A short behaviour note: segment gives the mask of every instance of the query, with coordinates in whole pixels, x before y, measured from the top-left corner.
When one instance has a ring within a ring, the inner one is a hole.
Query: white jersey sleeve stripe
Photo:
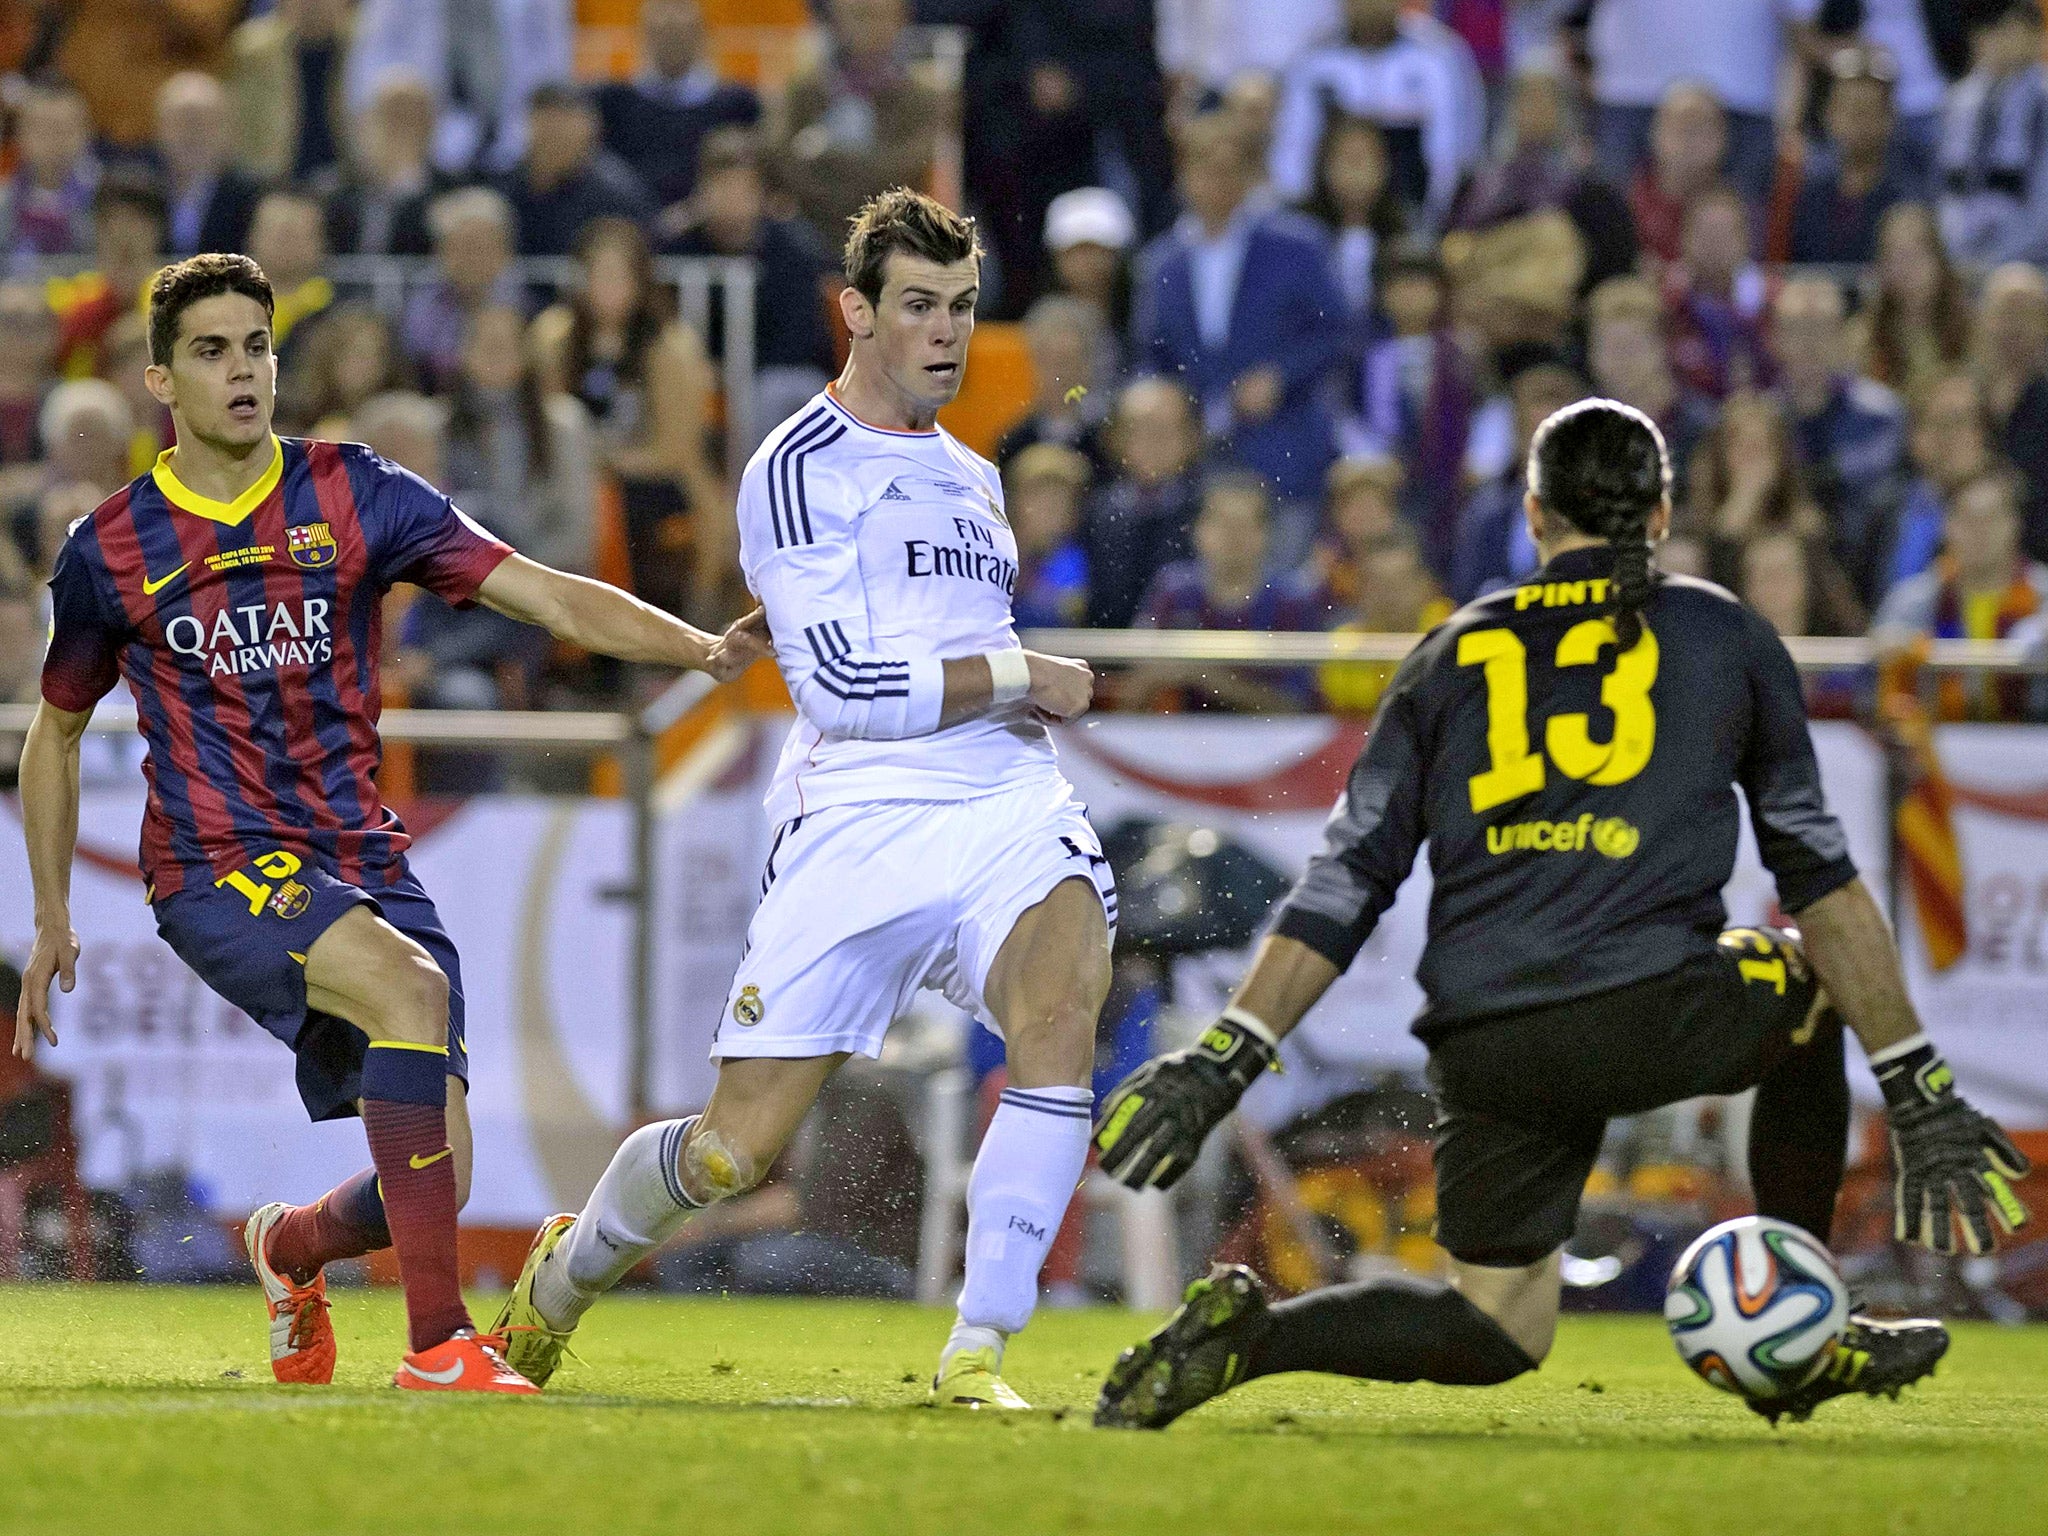
[[[806,449],[833,441],[846,430],[825,411],[818,410],[798,424],[776,448],[770,459],[768,475],[771,511],[777,549],[786,548],[801,542],[811,542],[806,508],[800,539],[796,504],[792,497],[791,476],[793,461],[799,461]],[[796,491],[802,495],[800,466],[797,470]]]

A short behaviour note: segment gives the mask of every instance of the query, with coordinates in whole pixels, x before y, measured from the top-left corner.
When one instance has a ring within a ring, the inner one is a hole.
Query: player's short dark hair
[[[979,261],[983,253],[975,219],[957,214],[932,197],[902,186],[875,195],[854,215],[844,250],[843,269],[846,280],[872,304],[878,304],[883,290],[885,262],[890,254],[898,252],[944,265],[972,258]]]
[[[1543,422],[1532,439],[1527,466],[1528,485],[1545,511],[1559,515],[1584,533],[1610,542],[1616,549],[1614,583],[1619,637],[1624,649],[1633,646],[1640,633],[1640,612],[1651,594],[1647,524],[1670,491],[1670,459],[1660,430],[1645,413],[1615,400],[1594,398],[1565,407]]]
[[[161,268],[153,278],[149,292],[149,341],[151,362],[158,366],[168,366],[175,350],[183,312],[195,303],[228,293],[239,293],[259,303],[267,317],[274,317],[275,301],[271,284],[259,264],[246,255],[215,252],[196,255]]]

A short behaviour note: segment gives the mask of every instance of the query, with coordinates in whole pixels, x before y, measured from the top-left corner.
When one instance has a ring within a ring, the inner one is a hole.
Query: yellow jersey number
[[[247,871],[238,869],[214,882],[216,887],[231,887],[248,900],[251,915],[260,916],[273,891],[272,884],[257,881]],[[274,850],[263,855],[251,867],[271,880],[285,881],[300,870],[302,862],[296,855],[284,850]]]
[[[1568,778],[1604,786],[1618,785],[1638,775],[1652,758],[1657,724],[1649,693],[1658,673],[1659,653],[1656,638],[1645,623],[1636,644],[1620,656],[1602,684],[1601,701],[1615,717],[1611,738],[1603,743],[1592,739],[1589,716],[1581,711],[1551,717],[1546,725],[1543,741],[1549,757]],[[1459,638],[1457,665],[1482,667],[1487,694],[1490,768],[1469,778],[1470,804],[1475,815],[1544,788],[1546,774],[1545,756],[1532,751],[1528,709],[1527,652],[1522,640],[1508,628],[1470,631]],[[1602,648],[1619,644],[1613,620],[1598,617],[1573,625],[1559,641],[1554,662],[1558,667],[1594,665]]]

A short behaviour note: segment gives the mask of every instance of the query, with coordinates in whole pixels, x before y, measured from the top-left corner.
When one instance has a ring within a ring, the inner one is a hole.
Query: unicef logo
[[[1625,859],[1636,851],[1640,842],[1640,832],[1635,826],[1618,817],[1600,819],[1592,828],[1592,842],[1597,852],[1611,859]]]

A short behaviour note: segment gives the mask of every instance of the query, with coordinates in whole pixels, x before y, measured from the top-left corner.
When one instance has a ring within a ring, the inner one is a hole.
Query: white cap
[[[1136,233],[1133,218],[1123,199],[1117,193],[1102,187],[1088,187],[1067,191],[1052,199],[1047,208],[1044,227],[1044,243],[1051,251],[1062,251],[1079,244],[1091,243],[1122,251],[1130,245]]]

